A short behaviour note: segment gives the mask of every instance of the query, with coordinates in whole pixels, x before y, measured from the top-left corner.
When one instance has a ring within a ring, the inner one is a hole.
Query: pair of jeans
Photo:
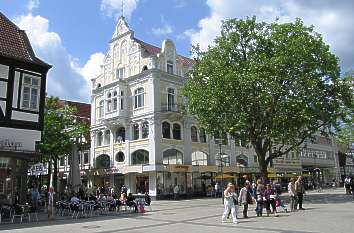
[[[258,216],[262,216],[263,210],[263,201],[257,201],[256,208],[257,217]]]
[[[248,203],[244,204],[243,205],[243,217],[246,218],[248,217]]]
[[[303,193],[299,193],[298,191],[297,196],[299,208],[300,209],[304,208],[302,207],[303,201]]]
[[[293,211],[297,209],[297,197],[295,196],[290,196],[290,210]]]

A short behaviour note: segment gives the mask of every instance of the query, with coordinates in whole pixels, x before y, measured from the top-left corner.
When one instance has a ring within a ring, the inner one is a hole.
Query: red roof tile
[[[12,22],[4,15],[0,11],[0,55],[3,56],[12,58],[32,63],[47,67],[51,67],[51,66],[37,58],[34,53],[27,36],[25,32],[21,30]]]
[[[161,52],[161,48],[158,47],[147,43],[138,39],[134,38],[134,40],[138,43],[149,53],[155,55]],[[194,60],[180,55],[177,55],[177,60],[181,61],[184,66],[192,66],[195,62]]]

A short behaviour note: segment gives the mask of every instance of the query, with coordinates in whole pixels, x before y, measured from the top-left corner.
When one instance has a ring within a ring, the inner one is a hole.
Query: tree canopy
[[[312,26],[308,27],[299,19],[291,23],[280,23],[276,21],[272,23],[258,22],[255,17],[243,20],[230,19],[223,22],[220,36],[216,38],[214,46],[210,46],[206,51],[201,51],[197,45],[193,50],[196,62],[185,85],[184,92],[188,99],[188,109],[206,129],[214,135],[216,131],[227,132],[236,139],[253,146],[257,154],[262,174],[265,175],[267,165],[272,158],[278,157],[295,149],[307,138],[311,137],[315,133],[328,134],[334,125],[348,112],[343,109],[353,109],[353,98],[347,82],[340,78],[340,70],[337,57],[329,51],[329,46],[324,43],[321,35],[315,32]],[[270,156],[266,155],[271,150]]]

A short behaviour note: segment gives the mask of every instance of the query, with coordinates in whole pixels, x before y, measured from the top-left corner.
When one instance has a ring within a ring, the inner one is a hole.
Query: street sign
[[[31,171],[32,175],[40,175],[44,174],[45,168],[43,164],[44,163],[36,163],[38,164],[34,164],[31,168]]]

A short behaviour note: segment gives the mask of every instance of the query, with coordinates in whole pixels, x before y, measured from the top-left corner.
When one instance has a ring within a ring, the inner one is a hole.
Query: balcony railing
[[[173,104],[175,105],[166,104],[164,105],[162,105],[161,108],[161,112],[177,112],[181,113],[183,109],[181,105]]]

